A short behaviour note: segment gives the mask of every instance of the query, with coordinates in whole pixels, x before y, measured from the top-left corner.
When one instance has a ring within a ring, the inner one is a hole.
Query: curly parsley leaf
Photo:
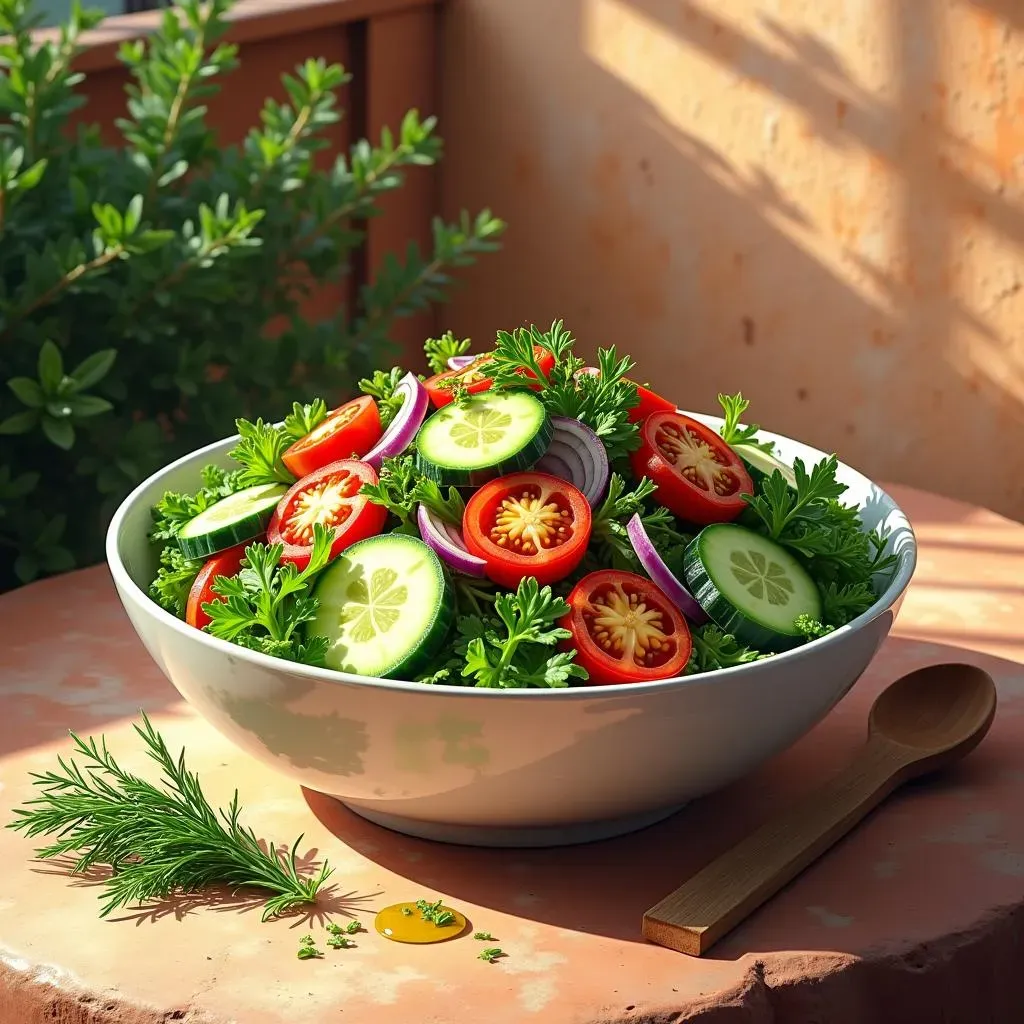
[[[489,688],[532,687],[566,687],[572,678],[587,679],[586,670],[574,663],[575,651],[552,652],[552,648],[561,640],[570,639],[570,632],[556,624],[569,610],[569,605],[553,594],[550,587],[540,587],[534,577],[527,577],[520,584],[516,593],[500,593],[494,601],[494,617],[488,620],[467,616],[460,619],[458,629],[465,648],[465,663],[461,674],[473,680],[473,686]]]
[[[254,422],[239,418],[235,424],[241,439],[228,455],[242,466],[240,478],[245,487],[271,483],[282,483],[290,485],[297,479],[283,464],[281,456],[293,440],[283,427],[258,419]]]
[[[707,624],[693,628],[691,632],[693,648],[686,670],[687,674],[702,673],[749,663],[770,656],[740,644],[734,636],[725,632],[715,625]]]
[[[755,425],[740,426],[740,419],[749,406],[749,401],[739,392],[734,395],[718,394],[718,400],[723,410],[723,425],[720,432],[723,439],[730,445],[741,444],[757,448],[770,454],[774,451],[774,442],[756,440],[760,427]]]
[[[394,367],[389,371],[375,370],[372,377],[361,379],[358,383],[359,389],[376,400],[382,429],[386,430],[402,407],[405,396],[396,390],[406,372],[401,367]]]
[[[286,416],[283,425],[284,432],[287,436],[290,443],[299,440],[314,430],[326,419],[328,410],[325,402],[318,397],[310,404],[293,403],[292,412]]]
[[[620,459],[639,446],[639,425],[629,421],[629,412],[639,401],[636,384],[625,376],[636,365],[628,356],[618,357],[616,347],[598,349],[598,373],[581,373],[584,363],[575,356],[563,357],[552,370],[548,386],[541,391],[541,397],[551,414],[575,418],[592,428],[605,445],[610,460]]]
[[[533,325],[529,328],[518,328],[512,332],[498,331],[493,354],[493,365],[489,374],[497,387],[524,387],[524,377],[532,377],[546,387],[551,381],[540,365],[537,349],[546,350],[554,359],[556,367],[564,363],[575,361],[577,369],[584,364],[571,355],[575,341],[561,320],[554,322],[548,332],[543,332]]]
[[[878,598],[868,581],[862,580],[845,584],[829,583],[820,588],[822,599],[822,618],[825,624],[832,626],[842,626],[869,609]]]
[[[781,473],[777,470],[764,480],[757,495],[743,495],[750,507],[761,519],[770,538],[778,540],[787,528],[801,521],[805,524],[818,524],[825,518],[828,502],[841,496],[847,488],[835,478],[839,459],[833,454],[818,462],[808,473],[801,458],[794,460],[793,468],[796,481],[796,490],[790,487]]]
[[[154,525],[150,532],[151,539],[168,541],[174,539],[181,528],[190,520],[220,499],[245,486],[242,470],[228,471],[213,465],[208,465],[201,470],[202,486],[194,495],[168,491],[158,500],[152,510]]]
[[[756,515],[755,526],[795,554],[818,585],[823,599],[822,625],[834,627],[842,625],[868,609],[878,599],[872,584],[875,576],[891,573],[897,564],[897,555],[886,550],[887,537],[877,529],[864,533],[860,508],[838,501],[847,488],[836,479],[838,460],[834,454],[818,462],[808,473],[800,459],[794,461],[796,489],[789,487],[778,471],[762,482],[759,495],[747,497],[749,507]]]
[[[437,374],[443,373],[449,370],[448,359],[468,354],[471,344],[471,339],[456,340],[451,329],[438,338],[427,338],[424,343],[424,351],[427,363],[432,373]]]
[[[797,617],[795,621],[795,625],[800,634],[809,640],[817,639],[825,636],[834,631],[835,627],[830,625],[825,625],[821,621],[814,619],[804,614]]]
[[[204,564],[202,560],[188,560],[175,544],[167,544],[161,552],[157,574],[149,587],[149,595],[165,609],[180,618],[184,618],[188,596],[196,577]]]
[[[436,482],[424,476],[420,475],[413,487],[413,498],[419,504],[425,505],[429,511],[450,524],[461,528],[465,507],[465,501],[455,487],[449,487],[446,496]]]
[[[394,532],[419,535],[415,520],[418,501],[417,488],[422,478],[411,455],[383,458],[377,484],[364,484],[360,492],[372,502],[385,508],[401,522]]]
[[[465,504],[456,488],[450,487],[446,495],[437,484],[424,476],[417,468],[411,455],[383,458],[377,484],[364,484],[361,491],[371,502],[383,506],[401,522],[395,531],[419,535],[416,521],[417,505],[424,504],[433,513],[451,524],[461,526]]]
[[[627,491],[625,480],[617,473],[611,473],[605,500],[593,513],[590,546],[591,560],[601,567],[636,572],[643,572],[627,533],[627,524],[632,517],[638,514],[651,541],[662,557],[672,567],[681,561],[682,552],[691,538],[679,530],[674,517],[667,509],[656,505],[650,500],[656,491],[656,486],[649,478],[643,477],[631,491]]]
[[[314,525],[314,538],[311,558],[306,568],[300,572],[293,563],[281,563],[282,545],[251,544],[246,549],[241,569],[235,577],[219,577],[211,588],[224,601],[213,601],[202,606],[211,621],[205,629],[213,635],[272,656],[313,665],[322,665],[329,644],[325,637],[304,637],[301,626],[313,618],[317,609],[317,601],[309,592],[312,583],[329,561],[333,532],[319,523]]]

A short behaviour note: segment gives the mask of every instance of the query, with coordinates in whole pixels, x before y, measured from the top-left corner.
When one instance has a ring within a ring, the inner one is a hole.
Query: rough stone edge
[[[201,1010],[185,1007],[167,1010],[160,1010],[131,1001],[115,990],[98,994],[88,991],[81,981],[59,967],[31,964],[13,953],[3,950],[0,954],[0,1024],[173,1024],[225,1024],[223,1018],[213,1018]]]
[[[807,1024],[810,1020],[835,1024],[907,1024],[918,1021],[942,1021],[951,1024],[1024,1021],[1024,905],[994,909],[972,927],[936,940],[914,944],[899,952],[883,952],[860,957],[839,952],[816,954],[812,952],[748,955],[745,975],[734,987],[679,1007],[638,1007],[639,1012],[608,1012],[589,1019],[588,1024],[725,1024]]]

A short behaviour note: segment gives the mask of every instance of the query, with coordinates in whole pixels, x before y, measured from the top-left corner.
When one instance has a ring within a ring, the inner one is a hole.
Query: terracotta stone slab
[[[0,820],[31,793],[27,773],[48,768],[67,746],[66,729],[105,735],[127,768],[148,770],[129,724],[143,706],[174,748],[184,743],[213,800],[224,801],[236,785],[256,833],[284,843],[305,831],[304,859],[328,858],[335,868],[334,887],[310,917],[260,924],[258,909],[241,898],[187,899],[98,919],[97,887],[31,860],[31,843],[9,830],[0,831],[0,1024],[187,1021],[268,1024],[344,1020],[388,1024],[485,1020],[490,1024],[530,1021],[691,1021],[746,1024],[942,1021],[971,1023],[1024,1021],[1024,999],[1017,985],[1024,948],[1024,527],[979,509],[897,488],[922,542],[920,566],[893,636],[856,688],[816,730],[753,776],[639,835],[571,850],[502,851],[447,847],[388,833],[315,794],[305,794],[231,747],[182,703],[137,642],[102,567],[34,585],[0,598]],[[984,745],[955,771],[899,795],[704,958],[696,961],[640,940],[642,911],[770,812],[840,766],[863,738],[868,705],[885,682],[918,665],[953,659],[977,663],[996,677],[1002,705]],[[355,949],[328,951],[323,961],[298,961],[298,936],[351,914],[370,925],[374,911],[390,902],[437,895],[467,912],[475,928],[492,932],[509,956],[491,966],[476,959],[482,945],[468,937],[432,947],[407,947],[361,932]]]

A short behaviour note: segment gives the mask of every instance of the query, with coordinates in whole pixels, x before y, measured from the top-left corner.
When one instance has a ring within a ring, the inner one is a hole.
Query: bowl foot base
[[[677,813],[685,804],[621,818],[556,826],[514,827],[447,824],[402,817],[367,807],[338,800],[348,809],[359,816],[387,829],[411,836],[449,844],[483,847],[508,848],[552,847],[589,843],[620,836],[648,827]]]

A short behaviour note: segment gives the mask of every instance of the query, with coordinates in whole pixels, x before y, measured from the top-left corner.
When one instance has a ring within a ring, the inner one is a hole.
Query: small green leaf
[[[63,368],[63,360],[59,348],[52,340],[47,339],[43,344],[40,351],[38,361],[38,370],[39,380],[44,391],[51,394],[56,392],[64,375]]]
[[[34,428],[39,420],[39,413],[35,410],[28,410],[15,414],[0,422],[0,434],[12,435],[25,434]]]
[[[67,420],[44,417],[42,421],[43,432],[51,443],[67,451],[73,446],[75,438],[75,432],[71,423]]]
[[[8,387],[23,404],[34,409],[41,408],[45,403],[46,397],[38,382],[26,377],[16,377],[8,380]]]
[[[14,568],[15,574],[22,583],[29,583],[37,577],[39,570],[39,565],[35,558],[31,555],[26,553],[22,553],[15,559]]]
[[[71,411],[71,415],[78,418],[85,418],[95,416],[110,411],[113,407],[112,403],[101,397],[89,395],[78,395],[67,399],[67,405]]]
[[[117,356],[117,349],[104,349],[94,353],[81,362],[71,373],[77,389],[83,390],[91,387],[105,377],[112,367]]]
[[[18,191],[27,191],[37,186],[42,179],[47,166],[47,160],[42,158],[19,175],[16,181],[16,187]]]
[[[39,557],[42,568],[49,573],[67,572],[75,568],[75,560],[70,551],[62,547],[54,547],[40,552]]]

